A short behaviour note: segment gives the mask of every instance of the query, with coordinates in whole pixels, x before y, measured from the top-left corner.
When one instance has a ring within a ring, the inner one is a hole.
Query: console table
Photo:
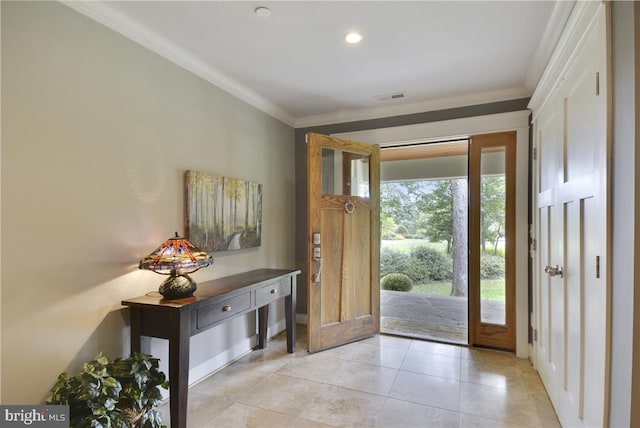
[[[150,353],[150,341],[142,336],[169,339],[169,371],[171,428],[186,428],[188,387],[190,337],[236,317],[254,310],[258,310],[258,323],[257,348],[266,347],[268,320],[268,304],[281,298],[285,297],[285,306],[287,349],[289,353],[295,352],[295,339],[296,277],[300,270],[266,269],[260,269],[200,283],[193,297],[166,301],[159,295],[146,295],[121,301],[123,305],[130,307],[131,317],[131,352],[139,352]]]

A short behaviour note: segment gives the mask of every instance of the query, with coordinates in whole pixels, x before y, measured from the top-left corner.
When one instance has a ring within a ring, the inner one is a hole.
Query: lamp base
[[[170,300],[184,298],[192,296],[196,289],[197,289],[196,282],[191,279],[187,274],[175,275],[173,274],[163,282],[159,288],[159,293],[166,299]]]

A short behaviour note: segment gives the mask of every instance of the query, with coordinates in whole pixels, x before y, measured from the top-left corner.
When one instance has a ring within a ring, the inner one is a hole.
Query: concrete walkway
[[[422,337],[459,343],[468,343],[467,298],[444,296],[436,296],[424,294],[385,290],[381,290],[381,330],[386,333],[405,335],[415,337]],[[483,321],[496,324],[504,324],[504,302],[490,301],[481,301]]]

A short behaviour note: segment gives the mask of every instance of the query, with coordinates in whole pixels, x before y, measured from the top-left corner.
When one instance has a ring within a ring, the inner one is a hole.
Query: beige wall
[[[60,371],[75,372],[83,361],[102,351],[113,357],[129,354],[128,312],[120,306],[121,299],[156,290],[163,277],[137,268],[137,261],[176,231],[183,233],[183,171],[198,170],[260,182],[264,186],[263,245],[257,249],[214,255],[214,265],[193,275],[198,282],[259,267],[294,267],[294,131],[290,127],[253,108],[142,47],[58,3],[48,2],[2,2],[2,143],[1,174],[2,268],[1,273],[2,403],[42,403]],[[230,350],[250,340],[255,330],[254,318],[249,316],[195,337],[191,366],[205,365],[212,354],[232,358]],[[163,345],[151,347],[162,353]]]

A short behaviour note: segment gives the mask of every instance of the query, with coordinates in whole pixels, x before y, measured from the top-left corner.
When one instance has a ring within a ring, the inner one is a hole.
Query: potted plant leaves
[[[100,352],[93,360],[83,364],[83,369],[71,378],[65,373],[61,373],[51,391],[51,395],[47,400],[47,404],[64,404],[70,407],[70,428],[97,428],[164,428],[160,414],[156,409],[163,399],[159,388],[167,389],[168,385],[165,374],[159,370],[159,359],[140,353],[134,353],[129,357],[110,360]]]

